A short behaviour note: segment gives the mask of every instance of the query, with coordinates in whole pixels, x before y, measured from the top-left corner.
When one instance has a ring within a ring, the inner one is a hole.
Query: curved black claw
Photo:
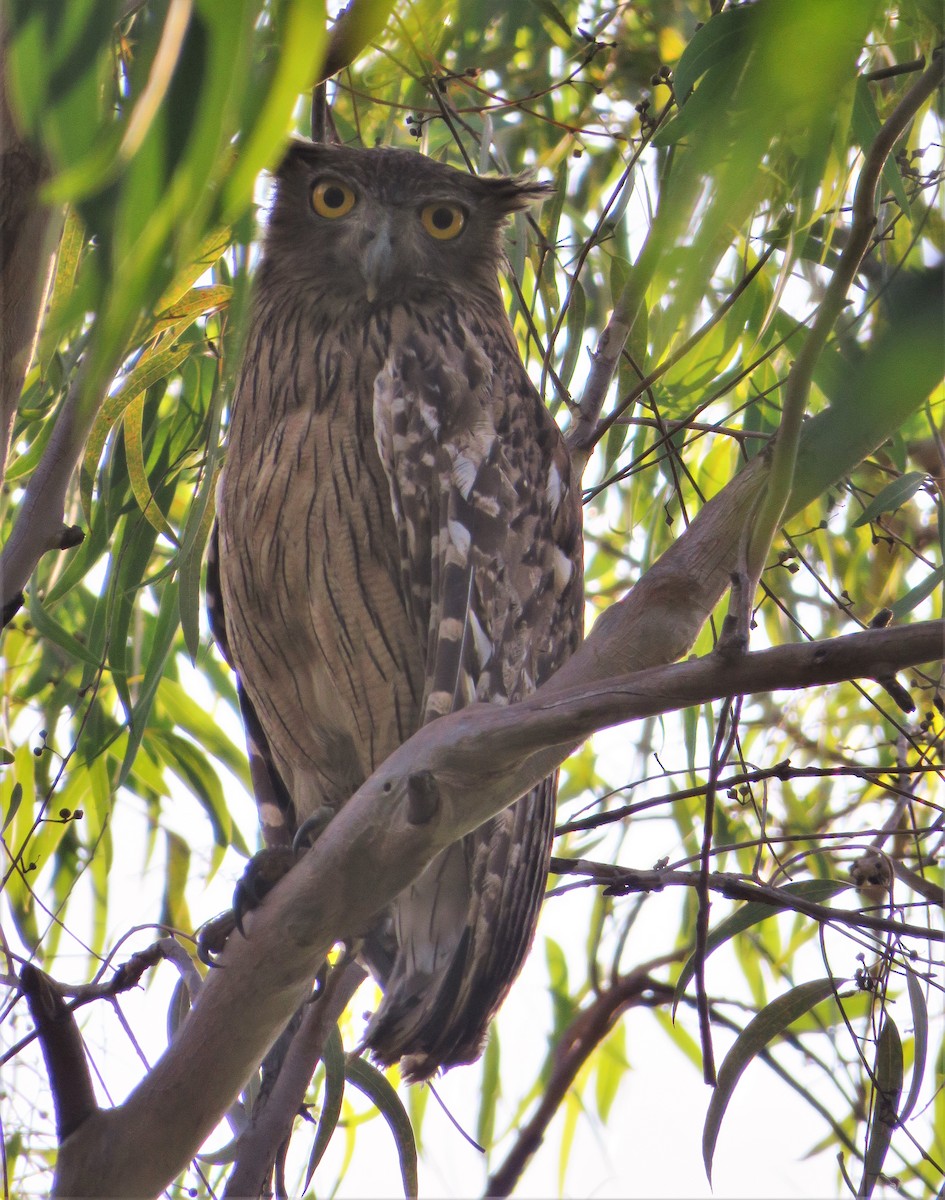
[[[216,957],[221,953],[230,934],[235,926],[234,914],[231,910],[220,914],[203,924],[198,930],[196,936],[196,942],[198,958],[208,967],[215,968],[221,965],[216,962]]]
[[[297,854],[311,847],[327,826],[335,814],[335,810],[327,805],[322,805],[300,825],[293,839],[292,848]]]
[[[296,863],[298,856],[293,847],[271,847],[262,850],[251,858],[235,888],[232,913],[235,927],[243,935],[243,919],[246,914],[259,906],[267,894]]]
[[[222,951],[227,939],[234,929],[244,935],[243,920],[246,914],[259,906],[278,881],[286,874],[323,831],[334,815],[334,810],[327,806],[322,806],[302,824],[296,834],[291,847],[281,846],[265,848],[251,858],[235,888],[232,909],[206,922],[197,932],[197,951],[200,961],[210,967],[220,966],[216,959]]]

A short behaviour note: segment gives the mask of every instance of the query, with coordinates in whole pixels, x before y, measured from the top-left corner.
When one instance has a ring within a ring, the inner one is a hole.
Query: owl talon
[[[232,915],[235,928],[244,936],[243,919],[247,913],[259,907],[265,897],[279,881],[294,866],[298,856],[295,850],[289,847],[270,847],[259,852],[251,858],[234,890]]]
[[[294,837],[292,846],[294,851],[299,854],[310,848],[324,831],[335,814],[335,810],[327,805],[323,805],[304,821],[300,826]]]
[[[201,926],[196,935],[196,945],[198,958],[207,967],[215,969],[221,965],[215,958],[221,953],[230,934],[235,926],[234,915],[232,911],[227,911],[209,920]]]

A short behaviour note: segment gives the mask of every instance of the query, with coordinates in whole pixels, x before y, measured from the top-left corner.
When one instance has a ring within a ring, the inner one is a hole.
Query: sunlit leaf
[[[721,1123],[736,1085],[745,1069],[768,1044],[782,1033],[800,1016],[835,992],[841,981],[827,978],[800,985],[774,1000],[745,1027],[727,1054],[718,1071],[717,1083],[710,1100],[703,1131],[703,1155],[707,1176],[711,1180],[713,1159]]]
[[[348,1056],[345,1069],[347,1081],[368,1097],[384,1117],[393,1135],[399,1159],[405,1197],[414,1199],[418,1194],[417,1155],[415,1140],[409,1118],[395,1090],[384,1074],[357,1056]]]
[[[493,1144],[497,1104],[501,1096],[499,1031],[494,1023],[490,1029],[482,1062],[482,1081],[480,1089],[480,1100],[476,1131],[476,1140],[483,1147],[488,1148]]]
[[[910,500],[923,486],[927,480],[927,476],[924,472],[912,471],[901,476],[882,489],[866,507],[860,515],[853,523],[854,528],[867,525],[883,513],[894,511]]]
[[[868,1200],[879,1180],[890,1145],[893,1132],[899,1120],[898,1108],[903,1082],[903,1058],[901,1040],[896,1026],[889,1013],[885,1011],[876,1048],[875,1077],[872,1118],[864,1158],[864,1173],[858,1196]]]
[[[341,1115],[346,1076],[344,1051],[340,1032],[337,1025],[329,1031],[321,1057],[325,1068],[325,1079],[322,1103],[302,1191],[307,1189],[316,1169],[329,1145]]]

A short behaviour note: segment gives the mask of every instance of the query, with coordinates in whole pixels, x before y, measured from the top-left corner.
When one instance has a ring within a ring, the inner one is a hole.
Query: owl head
[[[412,151],[389,148],[368,149],[294,142],[277,172],[277,185],[267,233],[266,267],[279,273],[280,281],[310,289],[330,288],[334,299],[379,303],[438,291],[437,285],[495,294],[503,227],[509,214],[524,209],[547,193],[549,186],[521,178],[472,176]]]

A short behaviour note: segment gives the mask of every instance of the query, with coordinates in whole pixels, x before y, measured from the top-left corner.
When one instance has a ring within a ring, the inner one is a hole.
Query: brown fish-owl
[[[262,827],[268,845],[287,845],[300,824],[321,809],[337,810],[384,759],[422,724],[472,702],[515,703],[546,680],[579,643],[583,623],[582,544],[579,498],[563,439],[525,371],[498,287],[505,219],[539,199],[545,188],[528,180],[471,176],[410,151],[296,144],[280,166],[256,287],[255,307],[233,406],[207,585],[215,635],[238,676]],[[364,942],[363,953],[385,993],[366,1035],[373,1054],[416,1080],[480,1055],[490,1020],[522,965],[536,926],[549,864],[556,791],[554,776],[445,852],[400,896]]]

